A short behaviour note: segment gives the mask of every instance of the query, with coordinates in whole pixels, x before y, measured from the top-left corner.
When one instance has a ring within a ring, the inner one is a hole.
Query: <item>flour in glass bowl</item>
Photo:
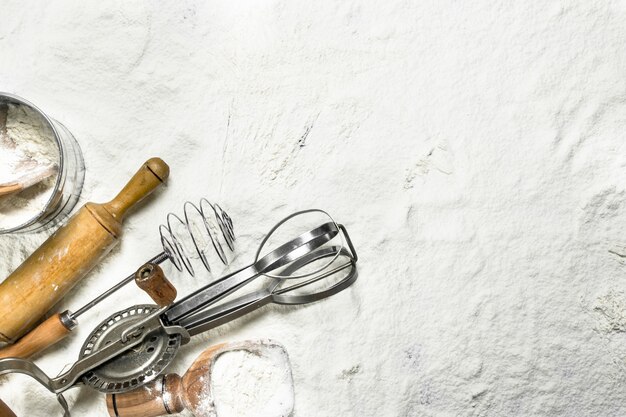
[[[282,346],[275,344],[264,344],[258,347],[227,351],[216,358],[211,374],[206,383],[211,385],[205,392],[212,394],[205,399],[206,404],[201,404],[195,411],[196,417],[286,417],[292,414],[294,406],[294,395],[293,380],[288,355]]]
[[[44,117],[27,105],[9,103],[5,105],[0,104],[0,113],[4,111],[5,115],[0,114],[0,183],[9,183],[24,174],[43,167],[50,167],[57,172],[42,181],[16,194],[0,196],[0,229],[9,229],[25,223],[39,214],[51,198],[58,173],[59,150],[52,129]]]

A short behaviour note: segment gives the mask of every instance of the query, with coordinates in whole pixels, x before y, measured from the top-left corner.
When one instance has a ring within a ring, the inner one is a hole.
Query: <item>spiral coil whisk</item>
[[[153,264],[160,264],[169,259],[180,272],[184,268],[194,277],[195,273],[191,260],[197,254],[205,268],[211,273],[208,253],[214,251],[224,265],[228,265],[228,260],[224,244],[232,252],[234,248],[235,237],[232,220],[228,215],[219,205],[211,203],[203,197],[197,205],[187,201],[183,207],[183,218],[173,213],[169,213],[166,218],[166,224],[160,225],[159,230],[163,251],[146,262]],[[68,314],[68,322],[72,322],[91,308],[130,282],[134,280],[135,274],[133,273],[85,305],[74,313]]]
[[[178,270],[182,271],[184,266],[191,276],[195,276],[195,271],[190,260],[197,255],[206,269],[211,273],[211,267],[208,255],[211,251],[211,247],[225,266],[228,262],[224,246],[233,252],[235,239],[232,219],[228,215],[218,204],[213,204],[203,197],[197,205],[189,201],[183,205],[183,218],[172,212],[166,216],[166,223],[159,226],[159,231],[164,252]]]

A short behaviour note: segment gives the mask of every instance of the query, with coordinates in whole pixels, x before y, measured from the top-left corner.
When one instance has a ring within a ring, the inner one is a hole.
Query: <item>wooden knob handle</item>
[[[10,408],[1,400],[0,401],[0,417],[16,417],[16,416]]]
[[[169,167],[162,159],[154,157],[146,161],[114,199],[102,206],[112,216],[120,222],[127,211],[167,179],[169,175]]]
[[[139,268],[135,275],[135,281],[139,288],[143,290],[153,299],[155,303],[162,307],[167,306],[174,302],[177,294],[176,289],[166,277],[160,265],[148,263]]]
[[[66,327],[61,318],[60,314],[55,314],[47,319],[26,335],[13,344],[0,349],[0,359],[10,357],[27,358],[42,351],[66,337],[71,332],[71,328]]]
[[[106,401],[108,413],[112,417],[154,417],[182,412],[185,408],[182,397],[181,378],[178,374],[167,374],[141,388],[129,392],[117,394],[106,394]]]

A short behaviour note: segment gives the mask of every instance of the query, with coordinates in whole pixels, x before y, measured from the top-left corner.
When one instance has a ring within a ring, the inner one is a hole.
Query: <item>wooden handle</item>
[[[289,368],[289,374],[291,378],[290,366],[287,354],[282,346],[270,340],[265,340],[225,343],[211,346],[200,354],[194,361],[182,378],[175,374],[168,374],[142,387],[120,394],[107,394],[106,399],[108,412],[111,417],[153,417],[181,412],[184,408],[196,415],[213,415],[215,411],[214,399],[210,381],[214,365],[218,357],[222,354],[229,351],[243,350],[257,352],[261,349],[277,348],[281,349],[286,359],[286,364]]]
[[[0,417],[16,417],[16,416],[10,408],[1,400],[0,401]]]
[[[175,374],[168,374],[142,387],[120,394],[107,394],[106,401],[108,412],[111,417],[153,417],[181,412],[185,407],[193,412],[197,409],[202,392],[205,385],[205,378],[210,378],[210,369],[212,365],[212,358],[229,347],[227,343],[212,346],[203,352],[194,362],[188,370],[183,378]]]
[[[142,387],[129,392],[117,394],[106,394],[106,401],[108,413],[112,417],[154,417],[171,414],[178,413],[184,410],[185,406],[182,399],[181,378],[178,374],[167,374],[154,381]]]
[[[42,351],[66,337],[72,330],[65,326],[61,320],[60,314],[55,314],[47,319],[13,345],[8,345],[0,350],[0,359],[10,357],[27,358]]]
[[[168,306],[175,300],[177,293],[176,289],[165,276],[163,270],[156,264],[148,263],[138,269],[135,275],[135,281],[139,288],[143,290],[153,299],[155,303],[162,307]]]
[[[154,157],[146,161],[114,199],[103,205],[104,209],[120,222],[128,210],[150,193],[167,179],[169,175],[169,167],[162,159]]]
[[[12,184],[8,185],[0,185],[0,197],[3,196],[13,194],[20,192],[23,188],[22,184]]]

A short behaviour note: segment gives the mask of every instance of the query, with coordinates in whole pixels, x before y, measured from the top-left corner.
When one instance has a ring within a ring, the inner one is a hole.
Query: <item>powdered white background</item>
[[[297,208],[324,207],[349,228],[360,256],[360,278],[354,287],[324,302],[298,309],[271,308],[198,339],[180,353],[172,369],[182,373],[197,354],[212,342],[269,336],[285,344],[292,358],[296,388],[296,416],[626,416],[626,301],[625,286],[626,228],[626,3],[622,1],[422,1],[336,1],[296,2],[271,1],[0,2],[0,89],[23,96],[66,125],[81,143],[88,172],[81,202],[108,200],[147,157],[158,154],[172,166],[170,183],[129,218],[122,243],[58,308],[75,308],[133,270],[159,250],[157,227],[167,212],[203,195],[225,206],[236,223],[240,265],[248,261],[255,243],[275,221]],[[35,360],[51,376],[73,360],[90,328],[116,309],[148,299],[131,287],[82,318],[75,336]],[[25,377],[11,377],[0,382],[0,396],[21,416],[46,416],[58,411],[54,398]],[[0,236],[0,275],[7,276],[46,236]],[[83,388],[67,394],[75,416],[106,416],[103,396]],[[181,293],[187,293],[207,280],[170,273]]]

